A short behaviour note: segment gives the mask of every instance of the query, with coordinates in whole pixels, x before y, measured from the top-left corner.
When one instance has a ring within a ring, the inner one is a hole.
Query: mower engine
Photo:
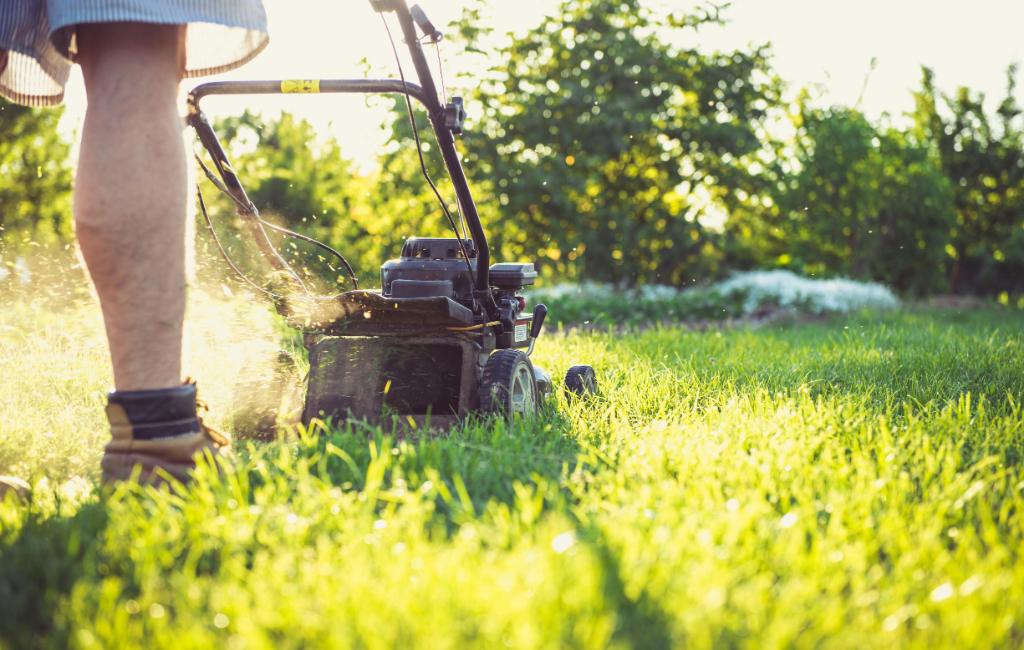
[[[386,261],[381,268],[382,295],[395,298],[423,298],[445,296],[470,309],[475,310],[470,271],[476,271],[476,250],[472,239],[463,239],[463,246],[471,260],[467,266],[456,238],[421,238],[413,237],[404,244],[400,260]],[[518,294],[523,288],[535,284],[536,274],[533,263],[502,263],[490,266],[490,278],[496,303],[503,309],[499,321],[512,324],[496,341],[496,348],[523,348],[528,346],[530,325],[534,314],[524,314],[526,299]]]

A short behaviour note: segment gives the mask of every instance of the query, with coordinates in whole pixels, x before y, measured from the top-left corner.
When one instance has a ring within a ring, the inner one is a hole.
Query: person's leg
[[[183,140],[183,122],[176,104],[184,68],[185,26],[130,23],[78,25],[76,38],[88,99],[75,186],[74,206],[76,231],[81,251],[101,304],[109,344],[116,391],[137,391],[181,387],[182,332],[186,294],[186,221],[188,193],[187,161]]]
[[[176,102],[184,69],[184,26],[129,23],[78,25],[76,37],[88,100],[75,187],[75,223],[79,245],[102,308],[114,373],[115,391],[109,395],[107,411],[112,437],[101,462],[107,479],[124,479],[139,471],[140,480],[162,481],[151,474],[159,468],[178,480],[186,481],[197,454],[226,447],[228,440],[203,425],[196,412],[196,385],[181,383],[182,333],[186,294],[186,231],[188,180],[182,121]]]

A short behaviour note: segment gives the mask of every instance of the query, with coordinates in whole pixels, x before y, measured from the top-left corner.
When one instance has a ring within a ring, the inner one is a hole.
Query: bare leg
[[[130,23],[109,23],[78,26],[77,43],[88,96],[74,196],[76,229],[79,244],[100,301],[108,339],[116,391],[154,390],[181,386],[182,331],[186,294],[186,260],[187,166],[182,134],[184,124],[176,106],[184,67],[185,26]]]

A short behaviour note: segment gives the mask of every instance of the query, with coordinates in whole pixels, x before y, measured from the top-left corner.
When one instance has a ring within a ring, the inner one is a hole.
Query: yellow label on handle
[[[320,93],[320,80],[283,80],[281,83],[281,89],[282,93]]]

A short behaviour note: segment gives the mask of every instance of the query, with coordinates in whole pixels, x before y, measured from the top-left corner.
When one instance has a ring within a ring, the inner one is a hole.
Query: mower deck
[[[361,420],[373,424],[392,424],[392,415],[401,429],[411,428],[423,430],[449,427],[478,407],[482,346],[461,336],[439,335],[388,337],[372,336],[329,336],[317,343],[310,352],[310,372],[303,421],[307,426],[312,419],[340,421],[348,419]]]
[[[300,329],[319,331],[332,336],[368,336],[413,331],[436,330],[442,333],[451,327],[464,328],[474,325],[473,312],[448,297],[414,298],[400,298],[386,297],[377,292],[358,290],[344,293],[329,301],[312,301],[297,299],[290,302],[292,313],[289,317],[289,324]]]

